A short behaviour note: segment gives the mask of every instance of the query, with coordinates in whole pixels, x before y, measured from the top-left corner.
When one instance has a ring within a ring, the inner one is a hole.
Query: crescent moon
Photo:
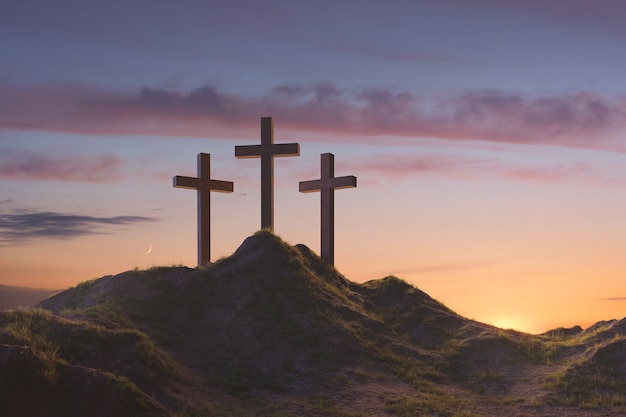
[[[148,249],[144,254],[146,255],[150,254],[153,248],[151,244],[150,244]]]

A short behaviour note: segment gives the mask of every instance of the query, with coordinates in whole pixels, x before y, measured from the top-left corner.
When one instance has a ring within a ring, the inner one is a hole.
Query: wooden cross
[[[319,191],[321,192],[321,257],[330,264],[334,265],[334,189],[352,188],[357,186],[357,178],[354,176],[334,177],[334,155],[330,153],[321,154],[321,179],[299,182],[299,191],[305,193]]]
[[[274,144],[273,125],[273,121],[271,117],[263,117],[261,120],[261,144],[257,145],[235,146],[235,156],[238,158],[261,158],[261,228],[264,229],[274,230],[274,156],[286,157],[287,156],[300,156],[300,148],[298,143]]]
[[[198,265],[210,264],[210,191],[216,191],[230,193],[234,191],[233,182],[216,180],[210,179],[210,154],[202,153],[197,154],[197,178],[182,176],[177,176],[173,177],[173,186],[177,188],[197,189],[198,243]]]

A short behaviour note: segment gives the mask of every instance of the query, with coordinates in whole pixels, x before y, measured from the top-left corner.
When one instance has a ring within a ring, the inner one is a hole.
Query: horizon
[[[532,333],[626,317],[626,256],[626,192],[626,62],[622,53],[626,32],[620,18],[626,14],[626,3],[535,1],[512,5],[493,0],[398,2],[388,8],[372,1],[299,5],[277,0],[262,6],[248,0],[179,6],[164,2],[129,5],[114,1],[93,7],[67,0],[55,3],[28,1],[0,6],[0,46],[6,52],[0,80],[0,284],[36,288],[66,288],[95,277],[159,265],[196,265],[196,195],[172,188],[172,176],[195,176],[197,153],[211,153],[211,178],[234,182],[233,194],[211,194],[212,261],[229,255],[260,226],[260,162],[236,160],[234,147],[260,143],[260,117],[273,117],[276,143],[299,142],[300,156],[275,160],[275,233],[290,244],[302,243],[319,254],[319,195],[299,194],[298,182],[320,177],[319,154],[335,154],[335,176],[356,175],[360,187],[335,193],[335,267],[349,279],[359,283],[395,274],[466,318]]]

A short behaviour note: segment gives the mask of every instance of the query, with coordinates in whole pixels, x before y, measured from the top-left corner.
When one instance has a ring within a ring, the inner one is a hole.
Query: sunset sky
[[[335,192],[335,265],[350,280],[360,282],[396,274],[468,318],[537,333],[558,327],[626,317],[626,2],[619,0],[567,0],[271,1],[246,0],[34,1],[0,1],[0,284],[62,289],[86,280],[139,267],[196,263],[196,192],[171,187],[173,175],[196,176],[196,154],[210,152],[212,178],[234,182],[234,194],[212,193],[212,258],[227,256],[260,227],[260,161],[235,159],[233,146],[260,144],[260,118],[273,116],[276,142],[300,142],[301,156],[275,160],[275,232],[290,244],[302,243],[319,252],[319,193],[299,194],[297,182],[319,178],[320,153],[335,154],[335,176],[357,175],[359,187]]]

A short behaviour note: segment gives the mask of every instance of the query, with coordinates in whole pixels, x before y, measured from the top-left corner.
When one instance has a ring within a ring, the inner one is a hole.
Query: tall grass
[[[31,310],[20,310],[8,313],[10,321],[6,327],[9,340],[13,344],[25,346],[29,348],[34,356],[41,362],[42,366],[39,373],[46,379],[52,381],[56,380],[57,376],[57,369],[59,365],[67,365],[67,361],[62,358],[59,353],[60,345],[49,336],[51,326],[52,314],[46,310],[36,309]]]

